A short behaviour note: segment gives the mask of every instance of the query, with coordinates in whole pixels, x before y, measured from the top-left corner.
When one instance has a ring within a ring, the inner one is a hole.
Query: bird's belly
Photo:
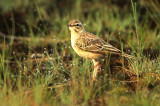
[[[103,57],[103,55],[98,53],[95,53],[84,51],[76,47],[72,46],[75,52],[80,56],[87,59],[98,59],[102,57]]]

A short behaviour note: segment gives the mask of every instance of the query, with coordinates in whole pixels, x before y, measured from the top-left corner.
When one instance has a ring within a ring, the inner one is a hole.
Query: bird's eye
[[[76,26],[80,26],[80,24],[76,24]]]

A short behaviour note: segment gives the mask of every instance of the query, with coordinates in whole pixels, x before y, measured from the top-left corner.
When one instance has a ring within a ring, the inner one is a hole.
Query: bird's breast
[[[90,52],[88,51],[83,50],[76,46],[76,40],[78,39],[78,35],[77,35],[73,33],[71,33],[71,45],[74,51],[80,56],[84,58],[91,59],[98,59],[104,56],[102,55],[104,54]]]

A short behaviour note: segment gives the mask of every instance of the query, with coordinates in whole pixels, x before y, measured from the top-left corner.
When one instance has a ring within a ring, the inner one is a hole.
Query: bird
[[[127,58],[134,59],[135,57],[123,52],[115,47],[106,42],[101,38],[91,33],[86,31],[84,27],[84,26],[81,21],[77,19],[74,19],[70,21],[68,25],[67,25],[71,33],[71,45],[74,51],[81,57],[85,59],[91,59],[94,65],[94,69],[92,77],[94,81],[95,80],[96,80],[97,73],[100,68],[100,60],[104,58],[107,53],[109,53],[118,54],[123,56]]]

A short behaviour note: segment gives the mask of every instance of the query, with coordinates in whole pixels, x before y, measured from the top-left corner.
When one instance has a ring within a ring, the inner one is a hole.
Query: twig
[[[62,39],[56,39],[56,40],[50,37],[43,38],[41,37],[35,37],[37,38],[33,40],[36,42],[46,42],[47,40],[47,43],[57,43],[68,42],[69,40],[69,38],[64,39],[60,40]],[[31,39],[33,38],[27,37],[20,37],[9,35],[3,34],[5,33],[0,32],[0,37],[6,38],[9,39],[20,40],[20,41],[24,40],[28,42],[34,41]]]
[[[44,58],[40,58],[32,59],[28,59],[22,62],[28,62],[26,63],[30,62],[33,62],[42,61],[40,62],[47,61],[55,59],[51,57],[48,57]],[[16,61],[4,60],[0,61],[6,63],[13,63],[11,64],[16,63],[18,63]]]

